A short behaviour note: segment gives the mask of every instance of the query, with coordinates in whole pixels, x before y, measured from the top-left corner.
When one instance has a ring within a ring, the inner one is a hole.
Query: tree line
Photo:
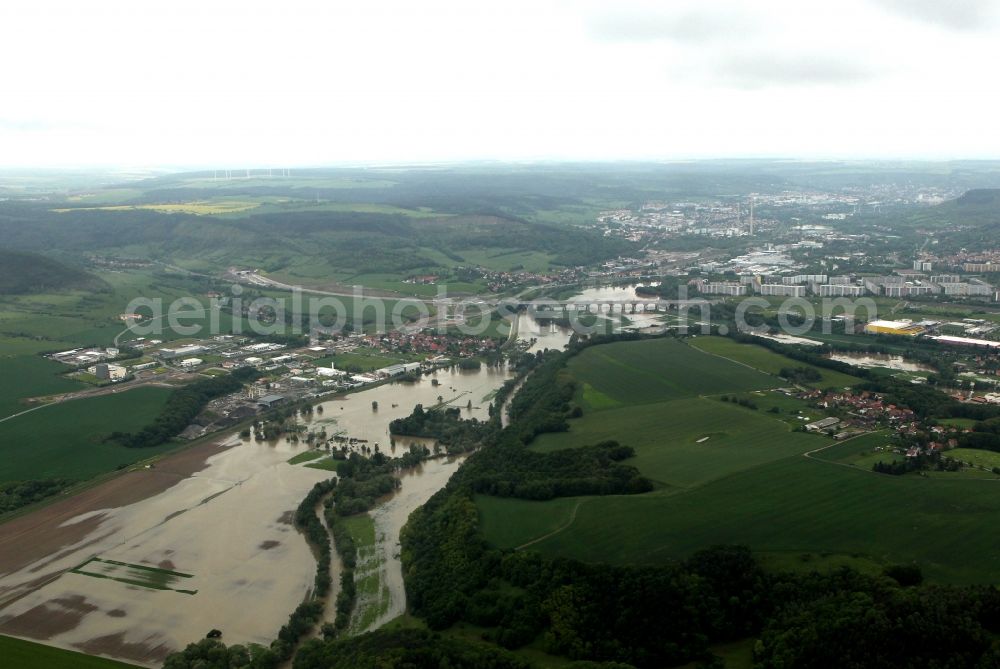
[[[106,438],[128,448],[142,448],[156,446],[168,441],[184,430],[211,400],[240,390],[244,384],[253,381],[261,375],[258,371],[249,367],[234,370],[231,374],[196,381],[172,391],[164,407],[154,421],[137,432],[124,433],[119,431],[113,432]]]

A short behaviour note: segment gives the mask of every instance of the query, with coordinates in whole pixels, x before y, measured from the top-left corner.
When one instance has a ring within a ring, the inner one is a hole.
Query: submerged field
[[[930,578],[955,583],[1000,582],[1000,551],[990,529],[1000,522],[1000,502],[995,481],[964,477],[895,477],[872,473],[869,458],[891,459],[891,454],[875,450],[889,441],[883,432],[843,442],[794,430],[795,400],[769,388],[780,380],[748,369],[744,364],[772,365],[767,349],[737,344],[709,348],[726,353],[723,359],[699,350],[707,339],[698,337],[695,349],[682,341],[656,340],[588,348],[567,366],[582,386],[579,398],[586,411],[567,432],[541,435],[531,447],[549,451],[613,438],[636,449],[636,457],[628,461],[654,482],[656,489],[645,495],[571,498],[544,502],[478,497],[477,502],[487,538],[503,548],[518,547],[595,562],[653,564],[684,557],[710,544],[746,543],[773,563],[821,569],[856,562],[865,566],[917,562]],[[722,402],[720,395],[736,392],[780,413]]]

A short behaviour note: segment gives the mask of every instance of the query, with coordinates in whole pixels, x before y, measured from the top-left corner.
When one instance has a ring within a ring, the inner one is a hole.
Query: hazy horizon
[[[653,3],[550,0],[489,6],[445,0],[415,4],[384,0],[353,6],[296,1],[278,7],[263,3],[134,3],[112,0],[88,6],[62,0],[16,1],[0,6],[0,18],[9,29],[0,54],[10,64],[0,112],[0,167],[158,166],[183,169],[233,165],[282,166],[392,165],[469,162],[586,162],[721,159],[864,160],[1000,159],[1000,138],[989,132],[995,105],[992,66],[1000,57],[1000,27],[995,6],[987,0],[962,0],[945,5],[929,0],[854,0],[823,7],[782,0]]]

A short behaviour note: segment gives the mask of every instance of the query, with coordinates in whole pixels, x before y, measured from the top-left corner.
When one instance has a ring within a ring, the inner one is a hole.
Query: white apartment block
[[[730,283],[708,283],[701,285],[700,292],[704,294],[712,294],[734,296],[747,295],[747,289],[746,285]]]
[[[834,284],[827,284],[823,285],[819,285],[817,291],[820,296],[829,297],[857,297],[865,294],[865,290],[864,286]]]
[[[759,289],[761,295],[772,296],[797,297],[805,297],[806,293],[806,286],[800,285],[763,284],[762,284]]]

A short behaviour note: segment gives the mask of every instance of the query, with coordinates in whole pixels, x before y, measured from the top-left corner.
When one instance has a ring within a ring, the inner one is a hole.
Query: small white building
[[[191,357],[180,361],[180,366],[188,368],[191,367],[195,367],[204,363],[203,359]]]

